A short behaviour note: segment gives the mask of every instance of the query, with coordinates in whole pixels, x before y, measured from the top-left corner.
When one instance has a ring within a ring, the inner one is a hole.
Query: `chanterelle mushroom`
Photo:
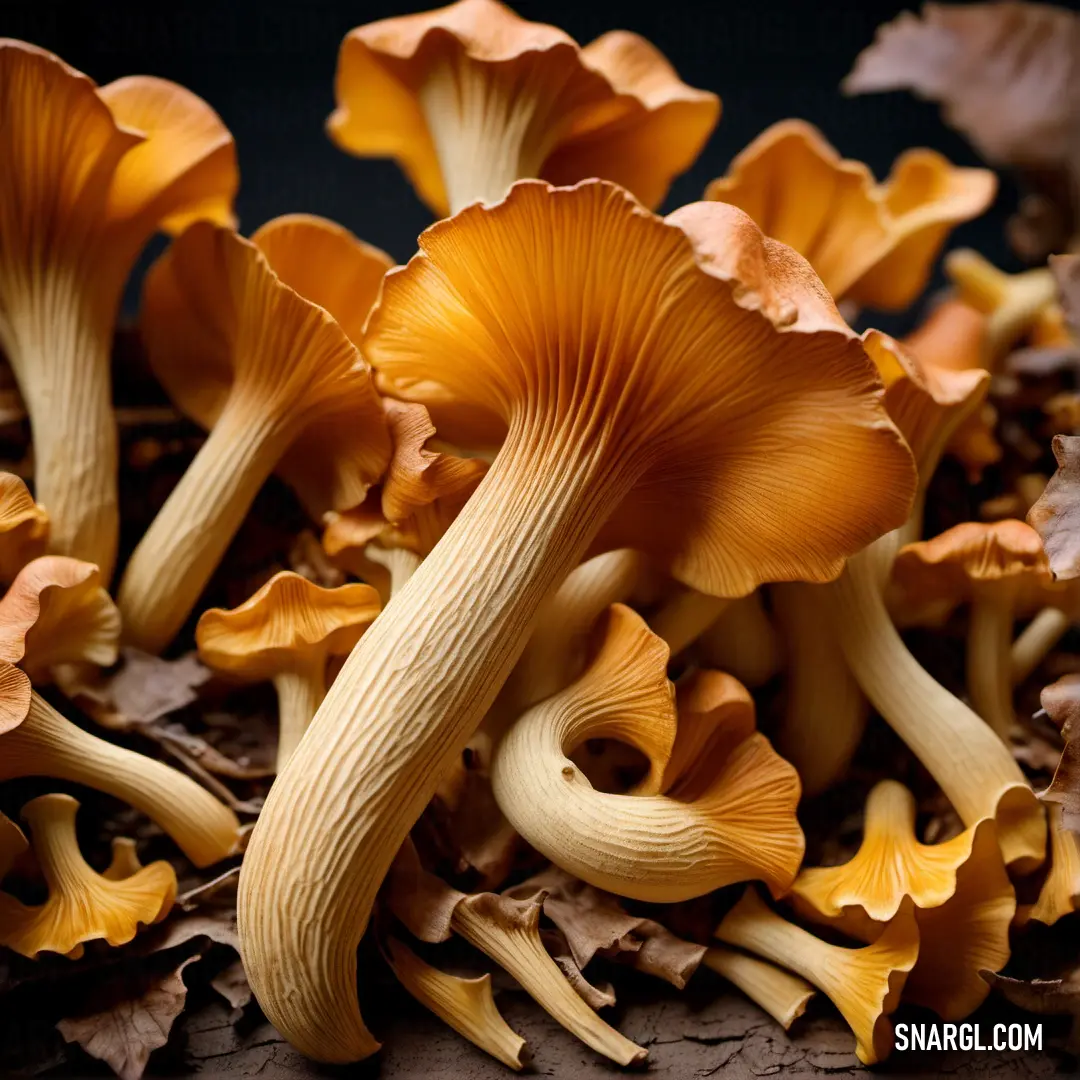
[[[945,612],[965,601],[970,603],[967,649],[967,685],[975,710],[1006,740],[1015,723],[1012,696],[1011,648],[1017,603],[1022,589],[1050,581],[1050,572],[1038,533],[1021,521],[1007,520],[992,523],[964,522],[929,540],[909,544],[900,550],[892,567],[892,584],[901,607],[914,607],[920,603],[944,605]]]
[[[115,796],[147,814],[171,836],[197,866],[206,866],[235,853],[239,845],[239,823],[234,813],[193,780],[157,760],[101,739],[73,724],[32,691],[25,673],[5,662],[0,662],[0,781],[25,776],[46,776],[80,783]]]
[[[674,689],[665,675],[669,650],[634,611],[616,604],[600,628],[598,651],[585,673],[569,687],[536,705],[516,721],[498,745],[492,770],[492,787],[500,806],[518,833],[553,862],[583,880],[617,894],[654,902],[678,902],[742,880],[763,879],[776,896],[789,888],[804,854],[804,839],[794,812],[801,791],[794,769],[774,752],[765,737],[754,730],[753,702],[746,690],[732,678],[711,672],[722,683],[707,701],[676,703]],[[635,746],[650,758],[651,772],[636,793],[599,792],[568,758],[589,738],[612,738]]]
[[[50,892],[42,905],[27,906],[8,894],[0,893],[0,944],[32,959],[43,951],[56,952],[77,960],[82,955],[84,942],[102,938],[115,947],[133,939],[140,923],[148,925],[164,919],[173,905],[177,889],[176,873],[168,862],[160,860],[142,868],[136,863],[132,873],[112,876],[94,871],[81,854],[76,836],[75,819],[79,803],[66,794],[48,794],[37,798],[23,806],[22,815],[30,825],[34,855]]]
[[[692,164],[718,120],[721,102],[714,94],[686,86],[657,49],[637,35],[624,31],[609,32],[583,48],[557,27],[525,21],[497,0],[461,0],[436,10],[382,20],[353,29],[341,44],[336,83],[337,108],[327,123],[332,140],[353,155],[396,158],[420,196],[440,218],[477,200],[498,201],[514,181],[535,176],[566,184],[594,175],[620,183],[650,207],[661,203],[672,180]]]
[[[243,604],[231,610],[211,609],[202,614],[195,632],[200,658],[212,668],[252,681],[272,680],[279,702],[279,738],[277,762],[279,772],[293,752],[326,694],[326,668],[329,657],[347,655],[381,610],[378,593],[366,584],[349,584],[333,589],[324,588],[297,574],[285,571],[278,573]]]
[[[144,288],[142,327],[151,365],[180,409],[212,432],[131,556],[117,594],[127,640],[148,652],[158,652],[175,636],[224,553],[260,487],[275,469],[282,471],[312,515],[358,505],[389,462],[390,446],[384,416],[367,367],[350,338],[324,305],[341,299],[335,287],[340,278],[366,283],[367,292],[357,288],[350,313],[355,333],[357,314],[372,302],[387,259],[332,223],[313,218],[291,218],[265,225],[250,242],[223,228],[198,223],[185,232],[150,270]],[[323,288],[334,296],[305,297],[287,283],[305,276],[304,252],[324,269]]]
[[[44,553],[48,539],[48,516],[44,509],[34,501],[22,480],[13,474],[0,471],[0,582],[9,583],[28,562]]]
[[[120,618],[118,610],[101,583],[97,567],[65,556],[44,556],[26,564],[0,602],[0,659],[20,664],[35,683],[47,681],[56,665],[83,662],[107,666],[117,661]]]
[[[718,203],[692,204],[661,220],[612,184],[592,180],[564,190],[525,180],[494,208],[477,204],[426,231],[409,265],[388,275],[362,345],[393,395],[414,400],[432,394],[459,400],[509,431],[485,478],[445,536],[349,657],[304,740],[271,791],[240,876],[239,915],[245,961],[257,996],[275,1025],[303,1052],[320,1060],[351,1061],[377,1049],[356,1008],[355,952],[382,876],[448,767],[482,719],[525,644],[538,607],[582,557],[610,518],[606,541],[646,549],[678,578],[707,592],[738,597],[767,579],[826,579],[838,572],[844,557],[905,518],[915,482],[911,456],[882,409],[880,384],[858,341],[805,261],[783,245],[765,238],[744,213]]]
[[[735,204],[752,216],[765,233],[792,246],[810,261],[834,297],[877,308],[900,309],[909,305],[922,290],[950,228],[985,211],[996,193],[996,178],[990,170],[954,167],[940,154],[927,149],[909,150],[897,160],[887,181],[878,185],[864,163],[843,159],[814,126],[800,120],[785,120],[772,125],[734,159],[728,176],[713,181],[705,197]]]
[[[50,548],[97,564],[105,581],[111,577],[118,535],[116,430],[112,411],[110,373],[113,327],[125,281],[140,250],[158,228],[175,234],[196,218],[231,224],[231,203],[239,181],[232,137],[208,104],[176,84],[147,76],[125,77],[101,88],[49,52],[18,41],[0,38],[0,158],[5,164],[0,182],[0,345],[11,363],[31,419],[35,462],[35,494],[52,518]]]

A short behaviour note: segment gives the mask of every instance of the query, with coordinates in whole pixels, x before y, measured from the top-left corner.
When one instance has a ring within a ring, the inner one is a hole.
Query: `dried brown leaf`
[[[61,1020],[56,1026],[66,1042],[78,1042],[89,1055],[107,1063],[121,1080],[140,1080],[153,1050],[165,1045],[174,1022],[183,1010],[187,992],[183,979],[183,970],[198,957],[189,957],[160,977],[150,977],[148,986],[139,996],[119,1001],[94,1014]]]
[[[211,986],[224,997],[233,1009],[243,1009],[251,1002],[253,995],[242,961],[237,959],[223,970],[211,980]]]
[[[577,964],[564,934],[559,929],[545,929],[540,931],[540,936],[545,948],[576,992],[594,1010],[614,1005],[616,1000],[614,989],[608,981],[594,984],[586,978]]]
[[[1052,573],[1060,580],[1070,580],[1080,576],[1080,436],[1055,435],[1052,446],[1058,467],[1043,493],[1028,512],[1027,521],[1041,535]]]
[[[1080,735],[1080,674],[1066,674],[1040,692],[1040,704],[1053,722],[1060,730],[1063,738],[1068,741]]]

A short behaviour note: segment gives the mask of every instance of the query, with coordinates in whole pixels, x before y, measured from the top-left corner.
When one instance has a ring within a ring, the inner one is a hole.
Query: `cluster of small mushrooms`
[[[461,0],[446,8],[357,27],[341,44],[329,137],[348,154],[394,158],[436,218],[404,267],[329,220],[295,213],[241,235],[231,208],[239,180],[233,138],[209,104],[174,83],[139,75],[101,86],[33,44],[0,39],[0,342],[33,434],[31,481],[0,475],[0,782],[40,776],[105,792],[154,821],[196,868],[243,855],[236,902],[243,962],[258,1004],[289,1043],[320,1062],[354,1062],[379,1049],[358,1008],[358,946],[367,932],[406,990],[474,1044],[517,1069],[526,1047],[498,1013],[489,978],[465,979],[439,967],[437,945],[456,935],[476,947],[589,1047],[625,1066],[647,1055],[597,1013],[612,997],[581,973],[598,952],[682,986],[699,966],[718,972],[787,1029],[819,991],[850,1025],[861,1062],[880,1062],[892,1049],[891,1012],[907,1001],[957,1021],[979,1007],[1028,924],[1070,917],[1080,894],[1080,839],[1068,826],[1063,780],[1040,797],[1015,757],[1016,688],[1034,678],[1079,614],[1080,530],[1067,475],[1011,478],[984,516],[928,535],[927,494],[943,462],[976,478],[1003,457],[990,385],[1076,354],[1078,329],[1059,297],[1080,275],[1071,255],[1011,276],[967,250],[946,258],[949,286],[903,340],[849,324],[918,303],[952,227],[985,212],[997,194],[995,173],[908,149],[883,183],[801,120],[777,122],[743,150],[697,202],[658,216],[671,182],[694,162],[721,115],[716,95],[687,86],[649,41],[617,30],[583,47],[555,27],[524,21],[495,0]],[[194,636],[201,662],[234,683],[273,683],[278,707],[277,775],[253,826],[202,783],[119,737],[81,691],[125,655],[173,650]],[[170,860],[141,865],[132,840],[116,838],[111,865],[96,870],[80,852],[73,796],[48,791],[0,819],[0,875],[18,867],[45,881],[40,903],[0,891],[0,945],[32,959],[50,951],[77,961],[89,941],[121,946],[174,909],[178,878]],[[143,281],[137,331],[150,372],[206,439],[119,570],[118,431],[110,372],[119,299],[137,256],[156,232],[172,238]],[[893,729],[956,814],[955,836],[926,843],[915,795],[887,769],[867,796],[858,850],[839,865],[808,866],[799,802],[846,783],[874,714]],[[272,473],[292,489],[346,583],[332,587],[283,569],[236,607],[204,609],[203,593]],[[474,813],[471,885],[440,876],[415,825],[433,805],[444,815]],[[944,20],[962,46],[967,30],[943,8],[889,26],[852,74],[850,92],[902,85],[879,61]],[[1052,9],[990,4],[965,9],[1012,21],[994,40],[996,62],[1022,74],[1026,21],[1073,19]],[[946,686],[911,649],[909,632],[938,641],[963,626],[964,686]],[[689,941],[664,924],[680,903],[726,890],[710,941]],[[1064,393],[1044,408],[1063,431],[1080,421],[1080,399]],[[606,945],[575,931],[586,908],[612,931]]]

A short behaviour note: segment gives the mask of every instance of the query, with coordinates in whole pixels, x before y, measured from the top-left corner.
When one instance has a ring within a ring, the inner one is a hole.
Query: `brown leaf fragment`
[[[1080,576],[1080,436],[1055,435],[1052,446],[1058,467],[1043,493],[1028,512],[1027,521],[1041,536],[1052,573],[1059,580],[1070,580]]]
[[[592,1009],[597,1011],[601,1008],[614,1005],[616,1001],[614,990],[609,981],[594,984],[586,978],[577,964],[564,934],[559,929],[542,929],[539,934],[545,948],[574,989]]]
[[[1080,735],[1080,674],[1066,674],[1040,692],[1040,704],[1052,721],[1060,730],[1063,738],[1068,741]]]
[[[1048,261],[1057,284],[1059,297],[1068,327],[1075,337],[1080,338],[1080,257],[1074,254],[1052,255]]]
[[[1072,1017],[1072,1027],[1066,1045],[1067,1052],[1074,1054],[1080,1051],[1080,970],[1071,971],[1064,978],[1023,980],[1004,976],[983,970],[979,972],[981,978],[1000,993],[1006,1000],[1020,1008],[1042,1015],[1063,1015]]]
[[[1050,785],[1040,796],[1043,801],[1058,804],[1063,808],[1065,826],[1074,831],[1080,832],[1080,739],[1074,738],[1066,744]]]
[[[183,1010],[187,992],[183,979],[183,970],[198,957],[189,957],[159,978],[152,978],[147,988],[137,997],[119,1001],[102,1011],[85,1016],[61,1020],[56,1026],[66,1042],[77,1042],[91,1056],[108,1064],[121,1080],[140,1080],[153,1050],[165,1045],[174,1022]]]
[[[240,945],[237,930],[235,910],[231,906],[218,909],[208,909],[195,914],[180,914],[170,918],[145,936],[148,951],[159,952],[181,945],[198,937],[206,937],[215,943],[227,946],[239,952]]]
[[[679,938],[658,922],[644,918],[633,933],[642,940],[641,948],[621,957],[638,970],[662,979],[681,990],[700,965],[707,951],[706,947]]]

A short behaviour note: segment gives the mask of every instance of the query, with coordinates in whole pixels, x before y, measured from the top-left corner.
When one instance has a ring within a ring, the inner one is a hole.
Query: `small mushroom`
[[[46,511],[34,501],[21,478],[10,473],[0,471],[0,583],[9,584],[26,564],[44,553],[48,541],[49,521]]]
[[[529,1059],[525,1040],[512,1030],[499,1013],[492,994],[490,974],[470,979],[446,973],[427,963],[397,938],[389,937],[386,944],[387,959],[396,977],[412,996],[465,1038],[510,1068],[520,1072]]]
[[[804,852],[803,834],[794,815],[800,788],[793,769],[773,752],[765,737],[754,732],[753,702],[743,687],[727,676],[713,700],[704,705],[699,680],[697,700],[677,715],[674,689],[666,677],[669,650],[631,609],[615,604],[599,629],[596,655],[584,674],[565,690],[541,702],[515,722],[498,745],[492,768],[492,787],[501,809],[517,831],[556,865],[592,885],[623,896],[660,903],[680,902],[738,881],[761,879],[779,896],[791,885]],[[570,759],[577,748],[593,738],[613,738],[636,747],[650,760],[649,774],[634,793],[624,795],[596,790]]]
[[[209,609],[201,616],[195,633],[200,658],[211,668],[250,681],[272,681],[279,703],[279,738],[276,766],[280,772],[300,741],[325,696],[327,663],[331,657],[347,655],[378,614],[381,606],[377,592],[366,584],[349,584],[332,589],[322,587],[294,573],[285,570],[275,575],[243,604],[231,610]]]
[[[0,38],[0,157],[6,162],[0,187],[0,345],[13,369],[31,421],[36,497],[48,510],[51,521],[50,550],[96,563],[105,582],[111,577],[118,536],[116,425],[112,407],[110,367],[114,326],[125,283],[141,249],[159,228],[172,234],[199,218],[230,225],[238,176],[233,138],[210,106],[175,83],[145,76],[125,77],[101,88],[51,53],[19,41]]]
[[[425,406],[386,398],[382,400],[393,450],[383,483],[372,491],[361,506],[342,513],[329,513],[322,544],[327,553],[339,566],[376,586],[384,604],[401,589],[452,523],[486,472],[488,462],[429,449],[435,430]]]
[[[33,691],[25,674],[7,663],[0,663],[0,781],[27,776],[42,776],[79,783],[111,795],[141,810],[162,828],[197,866],[208,866],[238,851],[240,828],[236,815],[192,779],[163,763],[94,736],[65,718]]]
[[[797,973],[828,996],[856,1035],[856,1054],[863,1064],[871,1065],[886,1059],[893,1046],[893,1028],[889,1016],[899,1004],[904,985],[919,955],[919,934],[909,901],[872,945],[852,950],[825,942],[773,912],[750,887],[717,927],[715,934],[720,940],[761,956]]]
[[[960,300],[987,316],[982,345],[982,366],[993,372],[1014,345],[1044,320],[1055,321],[1058,295],[1056,282],[1049,268],[1042,267],[1010,275],[995,267],[980,254],[970,249],[955,249],[948,254],[944,264],[946,273],[956,287]]]
[[[718,947],[707,949],[701,963],[731,982],[781,1025],[785,1030],[789,1030],[795,1020],[802,1016],[815,991],[814,987],[804,979],[773,964],[739,951]]]
[[[915,480],[910,455],[880,405],[880,384],[863,350],[805,260],[762,234],[744,213],[718,203],[695,204],[661,220],[612,184],[591,179],[569,189],[523,180],[495,207],[476,204],[425,231],[410,265],[388,275],[361,344],[390,397],[454,403],[508,432],[484,479],[439,544],[351,653],[304,740],[275,784],[251,837],[239,883],[239,925],[249,976],[267,1016],[300,1051],[323,1061],[351,1061],[374,1051],[356,1002],[356,949],[383,874],[451,764],[480,724],[525,646],[538,609],[590,550],[631,546],[657,558],[660,568],[707,595],[744,596],[766,580],[828,580],[846,557],[906,517]],[[309,829],[293,828],[300,805]]]
[[[920,942],[918,959],[906,982],[903,998],[932,1009],[949,1022],[965,1018],[984,1001],[990,989],[979,971],[999,971],[1010,957],[1009,931],[1016,909],[1015,892],[1005,870],[993,822],[988,819],[941,844],[920,844],[915,833],[915,800],[907,789],[892,780],[876,784],[867,800],[863,842],[854,858],[841,866],[804,869],[791,891],[798,912],[869,943],[877,940],[897,913],[913,903]]]
[[[407,841],[393,863],[384,895],[392,912],[417,939],[433,944],[445,942],[453,935],[463,938],[510,974],[556,1021],[591,1048],[624,1066],[643,1061],[648,1053],[601,1019],[577,992],[544,947],[539,927],[545,893],[520,900],[488,892],[464,894],[423,869],[411,843]]]
[[[673,178],[690,167],[718,120],[721,105],[716,95],[685,86],[659,51],[637,35],[624,31],[609,32],[583,49],[556,27],[524,20],[496,0],[462,0],[436,10],[378,21],[353,29],[342,42],[336,80],[337,107],[327,123],[331,138],[343,149],[358,156],[395,157],[423,201],[441,218],[477,200],[498,202],[516,180],[538,176],[563,185],[594,176],[620,183],[650,208],[662,202]]]
[[[56,952],[75,960],[82,956],[84,942],[103,938],[111,946],[124,945],[135,937],[140,924],[149,925],[163,920],[173,906],[177,891],[177,878],[169,862],[157,861],[126,876],[99,875],[82,857],[74,826],[79,803],[67,794],[47,794],[24,805],[22,815],[30,825],[33,853],[48,888],[48,898],[40,905],[28,906],[8,894],[0,893],[0,944],[32,960],[42,952]]]
[[[0,602],[0,660],[20,664],[35,684],[50,681],[52,669],[64,664],[88,663],[106,667],[117,662],[121,615],[102,584],[97,567],[65,556],[43,556],[32,561],[21,570]]]
[[[992,523],[964,522],[929,540],[908,544],[898,552],[892,568],[890,609],[902,613],[929,603],[943,613],[965,601],[970,604],[967,645],[967,686],[974,708],[1004,740],[1016,724],[1012,698],[1011,652],[1017,604],[1022,590],[1052,580],[1039,535],[1023,521],[1007,520]]]
[[[377,269],[389,261],[329,221],[290,218],[264,226],[250,242],[223,228],[201,223],[191,226],[147,272],[141,325],[151,367],[180,409],[212,432],[130,557],[118,593],[126,641],[148,652],[158,653],[171,641],[191,611],[261,486],[275,469],[283,472],[313,516],[358,505],[385,469],[391,452],[386,422],[367,367],[349,337],[327,309],[291,288],[271,259],[289,275],[300,277],[303,251],[320,260],[331,287],[342,274],[377,289]],[[374,291],[353,296],[352,319],[374,299]]]
[[[905,309],[921,292],[951,228],[982,213],[992,203],[997,187],[995,175],[987,169],[957,168],[931,149],[913,149],[898,158],[888,179],[879,185],[864,163],[842,159],[817,128],[801,120],[784,120],[770,126],[733,159],[728,175],[710,183],[705,198],[734,204],[751,216],[766,234],[787,244],[807,258],[837,301],[847,299],[859,305],[889,310]]]
[[[1017,910],[1017,922],[1022,924],[1034,921],[1050,926],[1055,924],[1062,918],[1080,909],[1080,836],[1066,824],[1064,807],[1057,803],[1047,802],[1050,843],[1050,866],[1035,903]]]

